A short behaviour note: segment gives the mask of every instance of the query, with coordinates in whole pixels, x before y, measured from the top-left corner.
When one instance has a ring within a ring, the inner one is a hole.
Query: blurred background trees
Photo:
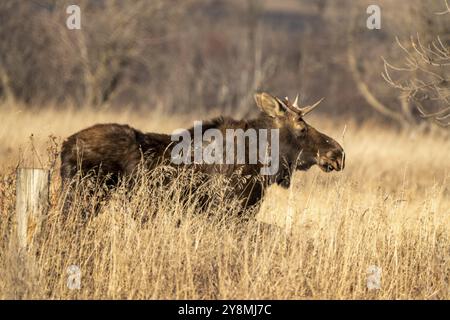
[[[442,14],[446,11],[445,0],[377,1],[381,8],[382,30],[368,30],[366,26],[368,1],[246,0],[95,0],[60,1],[54,0],[2,0],[0,4],[0,99],[30,105],[81,106],[119,108],[128,107],[153,109],[158,107],[177,112],[217,108],[238,117],[253,111],[252,94],[258,90],[266,90],[282,96],[300,93],[305,103],[325,96],[321,111],[332,116],[352,117],[358,120],[373,119],[409,125],[422,121],[415,103],[420,99],[430,113],[436,113],[444,105],[448,105],[448,96],[440,87],[448,89],[444,70],[448,60],[439,60],[436,73],[441,81],[434,89],[438,88],[440,100],[426,101],[427,95],[411,88],[417,79],[426,82],[424,70],[405,66],[414,53],[425,65],[427,56],[417,51],[418,38],[424,51],[434,42],[441,46],[438,52],[448,50],[450,14]],[[82,30],[68,30],[66,26],[66,7],[72,4],[80,5],[82,15]]]
[[[415,111],[422,118],[431,120],[436,124],[443,127],[450,127],[450,7],[448,2],[444,0],[439,8],[433,7],[435,16],[430,18],[423,15],[423,11],[418,11],[420,31],[410,37],[409,41],[405,43],[398,40],[398,46],[401,50],[405,60],[395,65],[386,60],[384,64],[385,68],[383,76],[391,86],[399,90]],[[417,123],[417,119],[413,119],[412,112],[405,112],[406,120]],[[412,110],[408,107],[407,111]]]
[[[366,104],[386,118],[390,119],[404,127],[428,127],[429,123],[422,121],[436,115],[436,107],[427,117],[423,115],[424,108],[420,108],[420,101],[431,101],[450,106],[444,97],[450,88],[445,80],[446,76],[445,64],[448,60],[448,50],[450,42],[450,16],[444,17],[448,10],[446,0],[426,1],[414,1],[387,3],[381,1],[382,15],[384,19],[382,29],[388,28],[390,34],[380,33],[383,44],[390,47],[379,46],[375,43],[368,44],[365,40],[371,31],[357,25],[358,17],[364,10],[362,2],[352,7],[348,33],[349,41],[347,49],[349,66],[353,79],[360,94],[365,100]],[[382,69],[382,76],[386,82],[379,82],[378,74],[374,72]],[[446,108],[442,107],[438,116],[444,113]],[[390,85],[391,89],[386,88],[386,84]]]

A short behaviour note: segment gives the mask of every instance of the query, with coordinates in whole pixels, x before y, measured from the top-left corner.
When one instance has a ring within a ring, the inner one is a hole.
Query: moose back
[[[152,170],[164,162],[176,167],[189,167],[208,176],[220,174],[229,177],[252,177],[243,184],[235,182],[230,191],[246,206],[255,204],[263,197],[264,191],[270,184],[276,183],[284,187],[289,187],[292,174],[295,170],[307,170],[314,165],[319,166],[324,172],[339,171],[343,169],[345,164],[345,152],[338,142],[306,123],[304,117],[318,106],[319,102],[309,106],[299,107],[297,97],[292,104],[287,98],[281,99],[266,93],[255,94],[255,101],[261,112],[259,116],[253,119],[236,120],[224,117],[216,118],[176,134],[144,133],[127,125],[113,124],[98,124],[74,134],[64,141],[61,154],[61,177],[64,185],[68,185],[76,175],[83,175],[92,172],[110,185],[115,185],[123,178],[129,178],[136,174],[138,166],[143,163],[146,169]],[[195,137],[200,134],[203,138],[209,134],[209,142]],[[208,148],[210,157],[201,157]],[[230,145],[234,151],[230,157]],[[185,142],[194,135],[193,141]]]

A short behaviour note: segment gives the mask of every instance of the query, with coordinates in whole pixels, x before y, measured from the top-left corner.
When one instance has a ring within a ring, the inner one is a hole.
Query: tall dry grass
[[[326,174],[314,168],[307,172],[297,173],[291,190],[271,187],[256,219],[245,221],[236,216],[235,205],[221,198],[219,179],[208,187],[219,196],[207,213],[199,214],[195,195],[185,202],[178,201],[183,185],[190,182],[180,177],[167,187],[147,187],[156,177],[143,177],[130,194],[121,187],[100,205],[99,214],[85,221],[81,213],[92,212],[102,198],[88,197],[81,189],[78,200],[64,221],[58,191],[57,166],[53,168],[51,208],[27,255],[19,255],[15,233],[14,210],[14,168],[21,158],[22,165],[49,166],[52,162],[54,146],[47,137],[54,134],[56,142],[79,129],[98,122],[115,122],[128,123],[145,131],[169,132],[177,127],[189,126],[198,115],[175,117],[158,111],[142,113],[104,111],[43,109],[28,112],[15,107],[3,106],[0,110],[0,165],[0,298],[19,298],[84,299],[92,298],[137,299],[211,299],[259,298],[278,299],[450,299],[450,140],[436,134],[402,133],[370,124],[343,123],[319,118],[312,118],[310,123],[344,143],[347,155],[347,167],[342,173]],[[67,286],[67,268],[71,265],[78,265],[82,271],[81,290],[70,290]],[[368,268],[374,265],[382,268],[381,289],[367,290]],[[286,235],[284,226],[289,205],[293,214],[292,234]],[[343,142],[341,136],[344,125],[348,125]],[[264,221],[280,226],[268,228]]]

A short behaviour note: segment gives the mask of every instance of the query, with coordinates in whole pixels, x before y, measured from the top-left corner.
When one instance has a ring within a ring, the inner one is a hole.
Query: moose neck
[[[274,122],[273,118],[272,118],[264,113],[260,113],[258,117],[246,121],[247,123],[249,128],[260,129],[266,129],[277,128],[276,124]]]

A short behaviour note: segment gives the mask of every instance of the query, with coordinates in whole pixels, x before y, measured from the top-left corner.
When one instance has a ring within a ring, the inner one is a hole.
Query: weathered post
[[[21,249],[25,249],[32,241],[34,234],[39,231],[41,221],[48,208],[49,200],[49,185],[50,177],[49,170],[28,168],[20,168],[17,170],[16,185],[16,205],[17,229],[19,245]]]

